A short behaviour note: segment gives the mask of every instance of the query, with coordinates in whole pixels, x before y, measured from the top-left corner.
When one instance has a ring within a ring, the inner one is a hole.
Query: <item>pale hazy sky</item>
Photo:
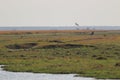
[[[0,26],[73,26],[75,22],[79,23],[82,27],[84,25],[93,26],[93,25],[100,26],[106,26],[110,25],[115,26],[113,25],[120,26],[120,0],[0,0]]]

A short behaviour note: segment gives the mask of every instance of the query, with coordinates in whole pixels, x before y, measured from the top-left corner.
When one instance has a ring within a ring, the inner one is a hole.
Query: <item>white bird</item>
[[[74,24],[77,26],[79,26],[79,24],[77,23]]]
[[[79,30],[79,27],[78,29],[79,25],[80,24],[76,23],[74,24],[78,27],[75,29]]]

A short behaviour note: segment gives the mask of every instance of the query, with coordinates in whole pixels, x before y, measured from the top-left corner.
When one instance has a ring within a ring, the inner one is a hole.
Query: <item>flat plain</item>
[[[120,31],[118,30],[45,30],[43,31],[0,31],[0,63],[1,65],[5,65],[3,68],[4,70],[16,72],[27,72],[42,73],[63,74],[74,74],[72,73],[79,74],[76,76],[82,76],[98,78],[103,79],[120,79]]]

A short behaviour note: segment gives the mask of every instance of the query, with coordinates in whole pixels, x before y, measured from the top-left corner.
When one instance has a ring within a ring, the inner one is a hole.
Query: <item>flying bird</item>
[[[79,30],[79,24],[77,23],[74,24],[78,27],[75,29]]]
[[[79,24],[77,23],[74,24],[77,26],[79,26]]]

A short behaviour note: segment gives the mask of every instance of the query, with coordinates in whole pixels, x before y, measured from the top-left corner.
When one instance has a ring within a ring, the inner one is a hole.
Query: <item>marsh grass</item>
[[[66,74],[76,73],[80,75],[78,76],[83,76],[99,78],[105,78],[103,79],[109,78],[116,79],[120,78],[120,51],[120,35],[118,34],[118,30],[115,34],[115,31],[107,31],[95,32],[95,35],[89,35],[88,33],[84,34],[72,31],[73,32],[69,31],[63,32],[56,32],[56,36],[55,33],[51,32],[37,32],[25,33],[18,32],[18,34],[10,33],[12,34],[5,34],[4,36],[3,32],[0,36],[0,63],[1,65],[5,65],[3,70],[18,72],[32,72],[39,73]],[[35,43],[35,45],[29,45],[29,43]],[[20,49],[16,48],[15,44],[20,47],[18,48]]]

